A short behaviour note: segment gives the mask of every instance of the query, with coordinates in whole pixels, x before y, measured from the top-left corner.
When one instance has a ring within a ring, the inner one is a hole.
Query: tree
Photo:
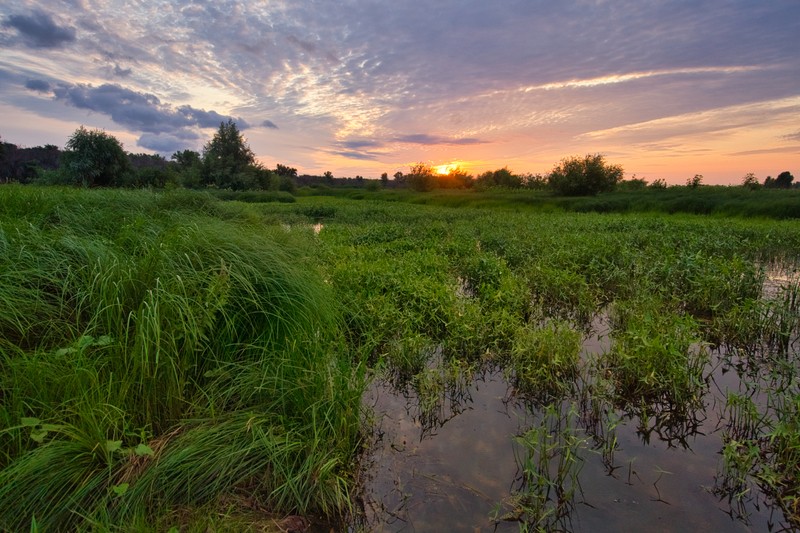
[[[521,176],[522,182],[523,187],[534,190],[542,190],[547,188],[547,178],[539,174],[533,174],[529,173]]]
[[[437,185],[438,187],[444,189],[464,189],[472,187],[473,183],[473,177],[467,172],[460,167],[450,167],[446,173],[436,173]]]
[[[476,186],[483,189],[496,187],[513,188],[521,188],[523,181],[522,177],[514,174],[506,167],[492,171],[485,172],[479,176],[476,181]]]
[[[387,186],[389,181],[388,174],[387,172],[383,172],[380,177],[381,184],[385,189]]]
[[[742,182],[743,187],[751,190],[755,190],[761,187],[761,185],[756,177],[754,173],[748,173],[743,177]]]
[[[66,149],[61,158],[61,169],[63,176],[68,183],[89,186],[110,186],[125,183],[125,175],[131,171],[130,161],[121,144],[116,138],[100,130],[88,130],[81,125],[66,142]]]
[[[333,184],[334,180],[334,176],[332,172],[330,171],[326,171],[323,175],[326,184],[330,185]]]
[[[607,164],[601,154],[588,154],[583,157],[575,156],[563,159],[551,172],[548,177],[548,184],[551,189],[558,194],[566,196],[592,196],[600,193],[613,191],[624,174],[621,166]]]
[[[791,188],[794,177],[789,171],[785,171],[779,174],[777,178],[773,179],[769,177],[765,180],[764,185],[765,188],[776,188],[787,189]]]
[[[645,189],[648,187],[648,183],[646,179],[642,178],[637,178],[635,175],[627,180],[623,180],[617,184],[620,191],[640,191]]]
[[[406,177],[406,180],[410,187],[416,191],[423,192],[428,192],[434,189],[437,185],[437,180],[433,168],[428,164],[420,162],[412,166],[409,173]]]
[[[203,147],[202,185],[238,190],[252,188],[255,183],[255,156],[233,121],[229,119],[227,123],[221,123],[217,132],[211,140]]]
[[[701,186],[704,178],[701,174],[696,174],[693,178],[689,178],[686,183],[687,187],[689,187],[693,189],[695,189]]]
[[[297,177],[298,173],[296,168],[290,167],[287,165],[277,164],[274,172],[279,176],[284,177],[292,178],[292,179]]]

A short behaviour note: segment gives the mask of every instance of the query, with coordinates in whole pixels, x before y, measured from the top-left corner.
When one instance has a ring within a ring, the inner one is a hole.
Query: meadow
[[[93,530],[159,529],[279,530],[282,517],[301,514],[313,522],[367,530],[402,528],[391,519],[414,520],[413,493],[394,509],[376,500],[376,468],[370,457],[389,437],[379,431],[387,398],[397,399],[420,443],[432,442],[477,409],[478,388],[502,384],[503,402],[521,413],[512,432],[500,435],[511,446],[515,471],[487,505],[469,527],[580,530],[598,504],[591,476],[604,477],[638,491],[634,477],[646,478],[643,456],[658,447],[658,461],[689,451],[709,432],[714,453],[704,457],[702,485],[715,513],[726,508],[725,520],[766,530],[759,509],[772,509],[770,520],[786,528],[800,527],[800,384],[798,362],[800,226],[793,220],[666,213],[670,210],[625,208],[623,213],[573,212],[557,206],[495,196],[359,193],[349,198],[308,195],[291,202],[229,201],[198,192],[132,192],[3,186],[0,199],[0,530]],[[656,470],[656,493],[660,479],[690,475]],[[388,453],[402,455],[406,442],[391,441]],[[455,495],[473,480],[448,488]],[[463,438],[448,446],[467,447]]]

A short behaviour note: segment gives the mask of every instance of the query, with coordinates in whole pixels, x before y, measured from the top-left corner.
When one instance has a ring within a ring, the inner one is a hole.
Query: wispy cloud
[[[425,134],[409,134],[405,135],[401,135],[391,139],[396,142],[425,145],[468,145],[481,144],[487,142],[483,140],[475,138],[450,138],[441,136]]]
[[[127,2],[120,0],[62,3],[45,0],[21,0],[0,6],[1,83],[0,104],[57,119],[79,109],[110,119],[122,129],[139,136],[140,147],[163,151],[185,140],[196,143],[221,121],[233,116],[241,128],[258,124],[250,133],[254,150],[274,156],[277,145],[287,152],[280,157],[308,170],[377,168],[438,157],[491,161],[507,159],[525,167],[519,171],[539,171],[542,159],[586,149],[622,154],[648,146],[677,146],[673,152],[721,157],[741,150],[701,152],[708,146],[678,147],[685,132],[693,132],[696,144],[705,132],[726,132],[749,128],[772,132],[758,137],[779,143],[794,140],[796,126],[787,126],[789,109],[772,109],[766,104],[799,96],[800,60],[795,47],[800,8],[796,0],[744,3],[727,0],[696,2],[642,2],[637,0],[562,2],[442,0],[432,4],[414,0],[389,4],[364,0],[313,2],[301,0],[188,2]],[[747,149],[773,150],[778,144]],[[199,137],[191,140],[182,137],[187,131]]]

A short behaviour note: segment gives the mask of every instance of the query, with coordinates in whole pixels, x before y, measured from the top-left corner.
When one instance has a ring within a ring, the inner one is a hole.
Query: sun
[[[457,164],[449,163],[447,164],[439,165],[434,167],[435,172],[440,175],[447,175],[457,168]]]

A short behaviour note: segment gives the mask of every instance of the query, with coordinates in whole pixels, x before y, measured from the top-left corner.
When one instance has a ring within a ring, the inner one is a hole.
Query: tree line
[[[53,145],[22,149],[10,143],[0,142],[0,182],[10,182],[112,187],[161,187],[210,188],[238,191],[249,190],[278,190],[294,193],[298,186],[347,186],[371,189],[388,188],[407,188],[422,192],[438,189],[523,189],[546,190],[562,196],[591,196],[616,190],[664,189],[668,186],[664,180],[658,179],[650,183],[634,176],[625,181],[622,166],[608,163],[602,154],[568,157],[557,163],[549,174],[517,174],[505,167],[474,176],[457,167],[441,173],[428,163],[413,164],[407,173],[396,171],[391,180],[386,172],[377,180],[365,180],[361,175],[354,178],[337,178],[329,171],[320,176],[298,175],[297,169],[281,164],[270,170],[257,161],[254,154],[234,122],[230,120],[221,124],[212,139],[198,152],[187,149],[173,153],[169,161],[161,155],[126,153],[118,140],[107,132],[80,127],[68,138],[64,152]],[[775,178],[769,176],[761,184],[752,172],[743,177],[742,186],[750,189],[765,188],[798,188],[790,171],[784,171]],[[693,189],[702,186],[703,176],[698,174],[687,180],[686,186]]]

